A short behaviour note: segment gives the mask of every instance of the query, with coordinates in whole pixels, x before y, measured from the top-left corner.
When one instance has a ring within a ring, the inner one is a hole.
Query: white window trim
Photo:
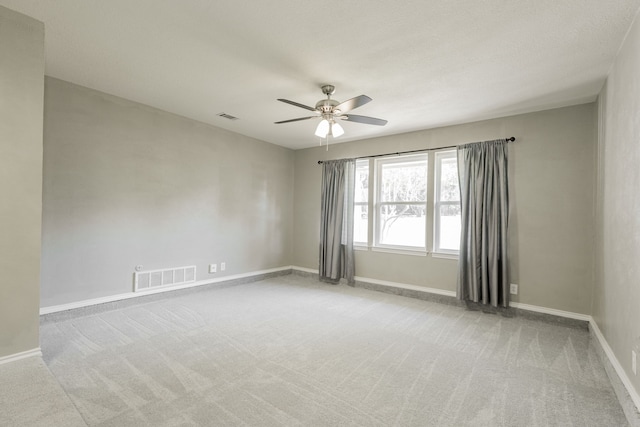
[[[372,198],[371,168],[369,159],[360,159],[356,161],[356,173],[357,171],[359,163],[363,165],[366,164],[368,171],[369,190],[366,202],[354,202],[354,211],[356,206],[367,206],[367,241],[354,241],[354,248],[358,250],[369,250],[370,246],[371,237],[370,230],[370,216],[372,215],[371,196]]]
[[[455,260],[459,259],[459,251],[455,251],[438,248],[439,235],[438,230],[440,218],[439,211],[441,206],[449,204],[460,204],[460,201],[445,201],[439,202],[441,159],[456,158],[457,154],[455,150],[442,150],[434,152],[430,157],[428,153],[412,155],[405,155],[394,157],[385,157],[373,160],[369,159],[364,160],[369,168],[369,187],[368,200],[364,202],[356,202],[356,205],[368,206],[368,226],[366,242],[354,242],[354,249],[358,251],[388,253],[415,256],[430,256],[434,258]],[[425,203],[427,211],[425,229],[425,247],[402,246],[383,244],[379,242],[379,231],[380,221],[379,208],[385,204],[398,204],[421,205],[423,202],[376,202],[379,196],[378,191],[380,187],[382,178],[381,170],[383,164],[398,163],[408,163],[417,160],[427,161],[427,199]],[[430,252],[428,248],[433,248]]]
[[[450,252],[431,252],[431,257],[434,258],[445,259],[458,260],[459,258],[459,254],[458,252],[452,253],[454,252],[448,253]]]
[[[425,246],[409,246],[391,245],[380,243],[380,209],[382,205],[395,205],[399,204],[416,205],[420,205],[424,204],[426,213],[428,210],[428,196],[426,201],[418,202],[379,201],[379,190],[381,186],[382,174],[382,169],[383,165],[393,164],[412,163],[418,161],[422,161],[426,163],[427,183],[427,188],[429,181],[429,158],[427,153],[412,155],[404,155],[396,157],[387,157],[379,158],[374,160],[374,198],[373,203],[370,203],[370,211],[369,215],[373,214],[373,235],[372,250],[379,252],[413,254],[424,254],[421,256],[426,256],[427,252],[427,219],[428,215],[425,215]],[[369,182],[371,186],[371,176]]]
[[[418,256],[426,257],[429,253],[423,248],[418,248],[414,250],[406,249],[410,247],[404,246],[399,247],[385,246],[378,246],[376,247],[372,247],[370,248],[372,252],[388,253],[405,255]]]
[[[367,211],[367,225],[369,220],[368,216],[369,218],[370,214],[371,216],[369,203],[368,201],[366,202],[354,202],[354,211],[357,206],[365,206],[368,208]],[[368,242],[369,238],[368,233],[367,231],[367,241],[355,241],[355,238],[354,241],[354,246],[368,246]],[[368,229],[368,224],[367,227]]]
[[[440,235],[439,231],[440,225],[440,207],[448,205],[460,205],[462,201],[440,201],[441,177],[441,160],[446,159],[455,159],[458,153],[454,150],[447,150],[445,151],[436,151],[434,158],[434,191],[433,230],[433,246],[432,257],[441,258],[458,259],[459,251],[457,250],[453,250],[441,249],[439,246],[439,239]]]

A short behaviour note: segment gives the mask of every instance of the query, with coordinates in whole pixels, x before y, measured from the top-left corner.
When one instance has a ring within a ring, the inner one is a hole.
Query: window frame
[[[356,174],[359,168],[366,166],[368,178],[368,185],[367,200],[363,202],[354,202],[354,217],[355,213],[356,206],[367,206],[367,230],[366,241],[356,241],[354,235],[354,247],[357,249],[366,249],[370,247],[371,237],[371,219],[370,219],[372,212],[371,206],[372,188],[373,186],[371,180],[371,167],[370,162],[368,158],[364,159],[356,159]]]
[[[373,231],[372,248],[375,251],[382,251],[398,253],[421,253],[426,254],[428,246],[428,234],[429,190],[429,157],[428,153],[420,153],[422,154],[406,155],[391,157],[383,157],[374,159],[373,165],[374,173],[373,204],[369,208],[369,215],[373,214],[373,219],[368,222]],[[401,204],[409,205],[424,206],[425,212],[424,220],[425,222],[424,227],[425,233],[423,246],[396,245],[380,242],[381,210],[383,205],[403,205]],[[384,165],[408,163],[419,163],[424,163],[425,169],[425,201],[381,201],[382,182],[383,176],[382,172]],[[368,182],[371,184],[371,175]]]
[[[457,201],[441,201],[442,160],[455,159],[457,168],[457,150],[442,150],[436,152],[434,158],[434,195],[433,199],[434,203],[433,216],[433,250],[432,255],[457,258],[459,255],[459,250],[444,249],[440,247],[440,231],[441,219],[440,208],[443,206],[461,206],[461,202],[459,192]],[[458,186],[459,189],[459,181]]]

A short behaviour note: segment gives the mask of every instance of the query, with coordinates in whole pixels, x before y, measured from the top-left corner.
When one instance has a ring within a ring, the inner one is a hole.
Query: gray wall
[[[595,103],[578,106],[368,140],[331,145],[327,152],[324,147],[295,151],[294,265],[314,269],[318,268],[319,209],[321,168],[317,160],[351,157],[424,148],[433,148],[515,135],[518,141],[510,145],[511,211],[510,225],[512,282],[520,284],[520,294],[512,299],[522,303],[586,314],[591,310],[593,281],[595,122]],[[363,277],[455,291],[457,260],[357,251],[356,256],[356,275]]]
[[[640,44],[640,23],[637,17],[619,53],[599,99],[599,118],[597,222],[598,235],[596,264],[597,268],[594,303],[592,314],[603,334],[634,386],[636,391],[640,391],[640,377],[633,375],[631,368],[631,349],[640,350]]]
[[[0,205],[0,314],[0,357],[33,349],[38,347],[40,259],[40,244],[42,193],[42,120],[44,73],[44,25],[40,22],[0,6],[0,193],[3,199]]]
[[[292,247],[293,151],[55,79],[47,78],[45,92],[44,166],[41,305],[45,307],[100,297],[131,292],[134,267],[140,263],[146,270],[196,264],[200,280],[290,265]],[[213,275],[208,274],[207,264],[226,261],[227,270]]]

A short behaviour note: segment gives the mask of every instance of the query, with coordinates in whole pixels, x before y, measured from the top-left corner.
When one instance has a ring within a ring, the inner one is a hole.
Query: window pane
[[[439,243],[439,249],[459,251],[459,246],[461,227],[461,221],[460,206],[458,203],[453,205],[441,205],[439,210],[440,216]]]
[[[425,229],[426,219],[425,217],[426,209],[425,205],[406,205],[387,204],[380,206],[379,237],[380,244],[419,247],[425,247]]]
[[[426,201],[427,177],[427,165],[426,161],[413,161],[415,162],[392,163],[381,164],[381,176],[380,201],[392,202],[395,201]]]
[[[358,243],[367,244],[368,240],[368,206],[364,205],[356,205],[354,212],[354,242]]]
[[[368,198],[369,184],[369,164],[368,160],[360,161],[360,160],[356,162],[355,190],[355,202],[367,202]]]
[[[440,166],[440,201],[458,201],[460,198],[458,186],[458,181],[457,162],[456,158],[447,158],[441,159]]]

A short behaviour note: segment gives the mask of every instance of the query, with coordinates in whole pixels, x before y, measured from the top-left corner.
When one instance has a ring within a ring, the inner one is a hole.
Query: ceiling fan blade
[[[302,108],[312,111],[317,111],[315,108],[311,107],[292,101],[285,99],[276,99],[279,101],[292,105]]]
[[[309,117],[305,117],[287,120],[282,121],[274,122],[274,124],[280,124],[293,122],[311,119],[313,118],[320,117],[318,116],[307,116]]]
[[[366,116],[354,115],[345,115],[340,118],[347,121],[348,121],[361,123],[380,126],[383,126],[387,124],[387,120],[380,119]]]
[[[365,95],[360,95],[360,96],[352,98],[341,103],[334,108],[335,109],[339,110],[344,113],[364,105],[372,100],[371,98]]]

